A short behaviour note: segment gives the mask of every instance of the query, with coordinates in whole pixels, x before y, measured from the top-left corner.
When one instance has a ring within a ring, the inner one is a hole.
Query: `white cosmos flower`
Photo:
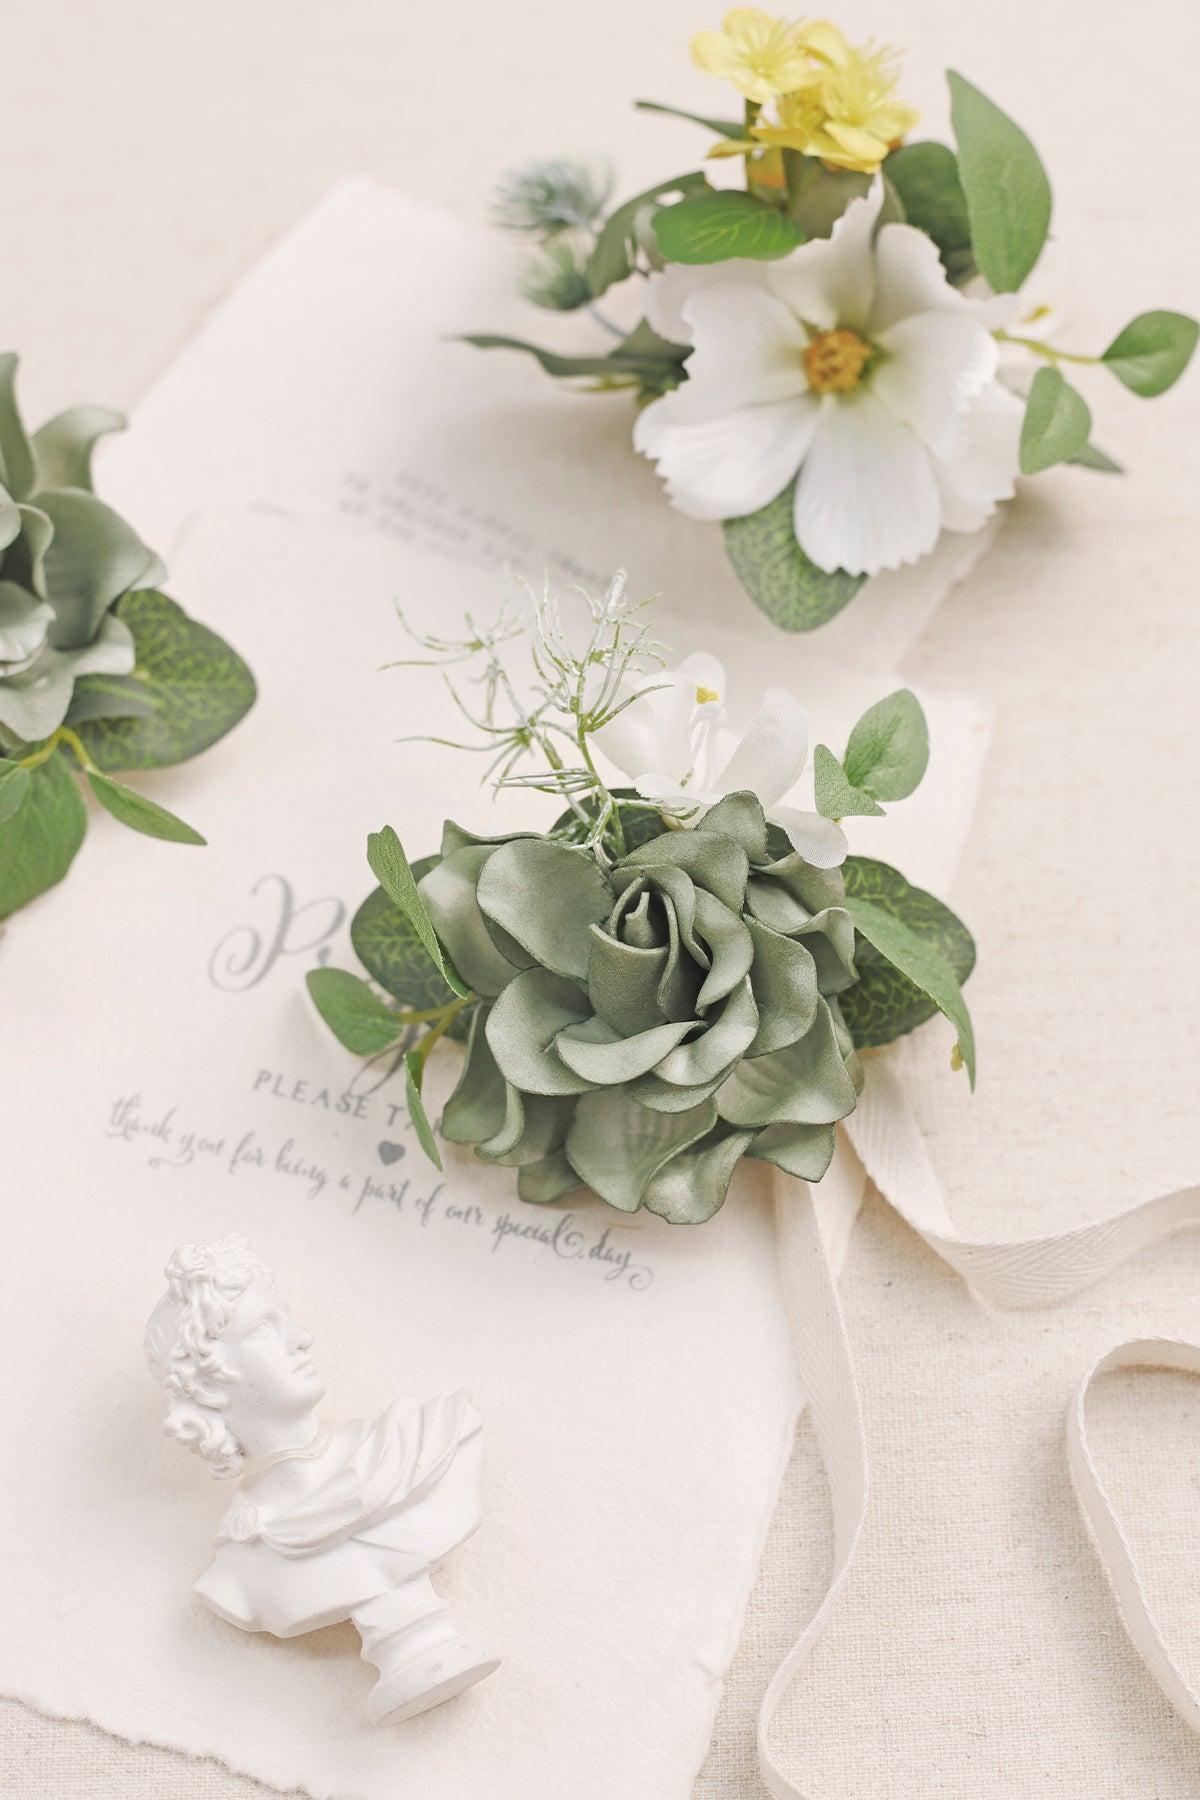
[[[750,727],[738,741],[724,725],[725,670],[717,658],[694,653],[673,670],[636,678],[636,686],[645,690],[596,735],[594,740],[605,756],[630,778],[640,796],[674,812],[691,813],[690,825],[727,794],[747,790],[757,795],[769,819],[783,827],[796,851],[817,868],[840,866],[849,848],[839,825],[814,813],[785,803],[804,773],[808,751],[808,714],[795,698],[781,689],[768,690]]]
[[[827,240],[813,240],[773,263],[737,259],[708,266],[673,265],[651,278],[647,319],[663,337],[693,344],[684,385],[645,408],[635,425],[634,446],[657,462],[673,504],[694,519],[720,520],[752,513],[776,497],[797,474],[794,520],[798,543],[818,568],[868,575],[913,562],[932,549],[942,530],[975,531],[1014,490],[1023,406],[996,378],[999,352],[992,330],[1008,321],[1015,304],[1011,296],[967,299],[948,283],[933,241],[911,226],[891,222],[876,230],[884,190],[878,181],[867,195],[851,203]]]

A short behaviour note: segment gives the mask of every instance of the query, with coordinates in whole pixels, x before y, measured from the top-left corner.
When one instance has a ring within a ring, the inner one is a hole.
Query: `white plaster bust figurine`
[[[169,1395],[163,1430],[203,1457],[215,1477],[239,1480],[235,1496],[219,1527],[213,1560],[193,1588],[207,1606],[230,1624],[287,1638],[351,1618],[361,1635],[363,1656],[380,1670],[367,1707],[376,1721],[407,1719],[492,1673],[499,1664],[475,1639],[460,1632],[430,1580],[431,1570],[480,1526],[481,1422],[464,1389],[423,1402],[400,1398],[376,1419],[331,1426],[318,1415],[324,1389],[310,1356],[312,1339],[290,1316],[271,1275],[240,1235],[232,1234],[212,1244],[179,1246],[165,1268],[168,1288],[149,1320],[145,1337],[146,1361]]]

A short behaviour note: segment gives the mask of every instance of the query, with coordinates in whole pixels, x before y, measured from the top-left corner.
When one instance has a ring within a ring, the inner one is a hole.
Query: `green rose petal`
[[[448,1141],[461,1144],[476,1144],[488,1141],[500,1131],[505,1118],[507,1085],[497,1066],[486,1037],[486,1009],[481,1006],[475,1009],[469,1032],[466,1060],[457,1085],[444,1106],[441,1125],[442,1134]]]
[[[753,1132],[739,1131],[724,1136],[714,1135],[700,1146],[673,1159],[648,1183],[642,1204],[672,1224],[692,1224],[704,1222],[713,1216],[724,1203],[736,1164],[753,1142]]]
[[[819,997],[817,971],[813,955],[803,942],[783,936],[751,918],[745,926],[754,950],[751,982],[760,1017],[759,1028],[747,1054],[759,1056],[781,1048],[803,1036],[814,1023]]]
[[[475,893],[480,872],[496,849],[485,846],[467,845],[452,850],[418,882],[418,892],[438,937],[458,972],[474,993],[493,999],[511,981],[517,969],[497,947],[481,913]]]
[[[824,1001],[819,1001],[815,1023],[803,1039],[770,1054],[743,1060],[720,1088],[716,1098],[721,1117],[733,1125],[760,1127],[776,1123],[818,1124],[834,1122],[848,1115],[856,1105],[857,1094],[839,1051],[832,1014]]]
[[[628,1037],[612,1036],[611,1041],[598,1041],[591,1032],[568,1025],[556,1037],[555,1044],[562,1061],[589,1084],[607,1086],[628,1082],[648,1072],[668,1054],[695,1025],[690,1021],[664,1023]]]
[[[705,1030],[691,1042],[673,1050],[659,1062],[657,1071],[664,1080],[682,1085],[695,1085],[716,1078],[746,1052],[758,1029],[759,1017],[748,977],[744,979],[710,1020]]]
[[[518,1194],[522,1201],[534,1204],[549,1204],[581,1186],[579,1177],[571,1166],[564,1151],[557,1150],[542,1161],[523,1164],[518,1171]]]
[[[590,947],[589,926],[608,917],[614,896],[592,852],[543,839],[514,840],[495,849],[480,870],[476,893],[480,909],[527,952],[538,965],[560,975],[581,981],[587,978]]]
[[[753,945],[742,918],[705,889],[697,889],[694,934],[707,947],[710,963],[696,998],[696,1008],[702,1014],[735,990],[750,970],[754,954]]]
[[[707,889],[736,913],[741,911],[749,869],[749,860],[743,847],[730,838],[691,831],[670,831],[629,852],[618,865],[619,870],[640,869],[665,865],[681,869],[699,886]]]
[[[607,1202],[625,1211],[636,1211],[649,1181],[665,1164],[708,1132],[716,1122],[716,1107],[711,1101],[673,1115],[652,1112],[637,1104],[625,1091],[611,1089],[582,1096],[576,1104],[565,1146],[567,1157],[581,1179]]]
[[[55,649],[75,649],[91,642],[105,613],[120,596],[141,583],[155,560],[152,552],[116,512],[94,496],[72,488],[40,491],[37,501],[53,527],[54,536],[44,554],[43,567],[46,595],[55,609],[56,619],[49,638]]]
[[[575,1094],[587,1091],[593,1084],[566,1065],[555,1048],[555,1040],[566,1026],[582,1024],[589,1016],[587,997],[578,985],[543,969],[533,968],[515,975],[497,998],[488,1015],[485,1028],[489,1046],[504,1077],[526,1093],[550,1095]]]
[[[752,1152],[755,1158],[769,1162],[792,1175],[810,1182],[820,1182],[828,1168],[835,1149],[836,1133],[835,1124],[806,1125],[790,1123],[767,1126],[754,1137]]]
[[[596,1013],[619,1033],[631,1036],[663,1021],[657,998],[657,992],[667,967],[669,952],[667,947],[641,948],[613,937],[596,924],[590,930],[591,943],[588,970],[588,994]]]
[[[768,855],[767,823],[761,802],[752,792],[740,791],[726,796],[708,810],[695,826],[697,832],[725,835],[741,844],[752,864],[766,862]]]

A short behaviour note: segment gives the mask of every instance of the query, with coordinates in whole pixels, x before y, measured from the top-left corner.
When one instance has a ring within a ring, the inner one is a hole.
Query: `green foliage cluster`
[[[91,458],[96,439],[124,423],[118,415],[96,407],[74,408],[27,435],[15,397],[16,357],[0,357],[0,919],[8,916],[63,878],[84,840],[87,815],[76,772],[105,811],[129,828],[164,841],[202,845],[201,835],[158,803],[113,778],[113,771],[157,769],[192,757],[230,730],[254,702],[254,681],[244,662],[222,641],[153,585],[165,571],[125,521],[92,492]]]

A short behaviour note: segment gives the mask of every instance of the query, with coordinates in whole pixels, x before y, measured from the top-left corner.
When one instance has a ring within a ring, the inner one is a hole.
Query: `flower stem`
[[[19,760],[19,766],[31,769],[45,762],[64,744],[72,750],[81,768],[85,771],[96,770],[95,765],[78,735],[67,726],[59,726],[38,750]]]
[[[439,1018],[439,1021],[421,1042],[417,1051],[422,1072],[433,1048],[462,1009],[476,998],[474,994],[456,999],[441,1010],[439,1014],[425,1014],[425,1018]],[[413,1015],[409,1022],[413,1022],[422,1015]]]
[[[1053,365],[1063,362],[1081,365],[1098,365],[1102,359],[1098,357],[1065,352],[1041,340],[1010,334],[1000,328],[993,333],[997,341],[1027,350],[1041,357]]]

